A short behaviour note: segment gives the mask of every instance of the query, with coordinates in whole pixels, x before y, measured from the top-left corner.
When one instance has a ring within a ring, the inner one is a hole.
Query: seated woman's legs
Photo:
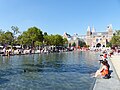
[[[101,74],[99,70],[97,70],[95,74],[95,77],[102,75]]]

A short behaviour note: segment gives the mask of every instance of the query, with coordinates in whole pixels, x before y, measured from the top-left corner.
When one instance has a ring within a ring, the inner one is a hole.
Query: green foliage
[[[9,31],[5,32],[1,30],[0,31],[0,43],[4,45],[5,44],[7,44],[12,45],[16,43],[17,41],[15,37],[16,34],[20,33],[19,30],[20,29],[16,26],[17,27],[13,26],[11,28],[13,32],[13,33]]]
[[[63,41],[64,44],[68,44],[68,42],[67,38],[64,38]]]
[[[30,46],[34,47],[43,45],[43,44],[47,45],[62,46],[63,46],[63,45],[68,43],[67,39],[63,39],[63,38],[62,36],[57,34],[58,35],[48,35],[47,32],[44,32],[44,35],[43,35],[41,30],[36,27],[34,27],[28,28],[28,30],[23,32],[23,33],[16,38],[15,35],[19,33],[20,33],[19,30],[20,29],[16,26],[12,26],[12,28],[11,26],[12,32],[8,31],[6,32],[2,32],[4,31],[0,30],[0,43],[3,44],[8,44],[12,45],[15,44],[19,44],[23,46],[25,45],[26,46]]]
[[[89,48],[90,46],[85,44],[83,47]]]
[[[86,44],[84,41],[80,40],[78,45],[81,47],[85,46]]]
[[[12,33],[8,31],[6,32],[0,31],[0,43],[3,44],[10,44],[10,45],[14,43],[12,43],[14,40],[14,38]]]
[[[120,30],[117,30],[113,37],[112,38],[110,42],[112,45],[113,46],[120,46]]]
[[[11,43],[14,39],[13,33],[9,32],[6,32],[5,35],[6,41],[7,39],[7,44],[11,44]]]
[[[11,28],[13,32],[14,35],[18,34],[19,32],[20,34],[19,28],[16,26],[12,26]]]
[[[43,35],[41,30],[36,27],[32,27],[28,29],[27,34],[28,35],[29,35],[30,40],[34,42],[35,41],[41,41],[42,43],[43,39]]]
[[[117,35],[115,36],[120,36],[120,30],[117,30],[115,34]]]
[[[36,40],[37,42],[41,42],[42,44],[43,40],[43,35],[41,30],[36,27],[32,27],[30,28],[26,31],[22,33],[23,34],[18,37],[19,42],[25,45],[33,46],[34,48]]]
[[[48,35],[47,32],[44,32],[44,36],[47,36]]]
[[[54,45],[60,46],[58,45],[63,45],[63,37],[57,34],[56,36],[55,34]]]
[[[58,35],[45,35],[44,38],[44,44],[49,45],[53,45],[58,46],[63,45],[64,42],[62,36],[57,34]]]
[[[106,47],[112,47],[112,45],[109,41],[106,45]]]
[[[35,41],[35,47],[40,46],[42,46],[43,43],[38,41]]]
[[[75,41],[72,45],[74,48],[76,45]]]
[[[68,42],[67,38],[64,38],[63,41],[63,45],[64,47],[68,47]]]

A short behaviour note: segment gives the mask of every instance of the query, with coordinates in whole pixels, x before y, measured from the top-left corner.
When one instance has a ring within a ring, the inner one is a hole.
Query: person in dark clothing
[[[102,78],[107,79],[111,78],[110,73],[110,66],[107,60],[105,59],[101,60],[99,60],[101,64],[103,61],[106,66],[107,66],[108,70],[108,74],[107,74]]]
[[[110,73],[110,66],[107,60],[105,58],[104,61],[105,62],[107,67],[108,67],[108,74],[107,74],[102,78],[107,79],[111,78]]]
[[[108,67],[108,71],[110,71],[110,66],[107,60],[105,58],[104,61],[105,62],[107,67]]]
[[[102,61],[101,63],[102,65],[100,69],[96,71],[95,75],[93,76],[95,77],[99,76],[104,77],[108,74],[108,68],[105,61]]]

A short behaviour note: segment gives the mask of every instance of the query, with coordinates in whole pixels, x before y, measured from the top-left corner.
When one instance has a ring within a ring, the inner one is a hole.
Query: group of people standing
[[[110,78],[110,69],[109,71],[110,67],[110,66],[107,60],[108,57],[106,56],[108,56],[107,53],[103,53],[103,55],[100,55],[100,56],[102,60],[100,60],[101,65],[102,64],[99,70],[97,70],[94,76],[94,77],[98,77],[99,76],[106,79]]]

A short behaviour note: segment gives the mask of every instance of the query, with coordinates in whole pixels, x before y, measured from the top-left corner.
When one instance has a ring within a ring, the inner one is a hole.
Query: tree
[[[115,34],[115,35],[120,36],[120,30],[117,30]]]
[[[76,45],[75,41],[72,45],[74,48]]]
[[[109,41],[106,45],[106,47],[112,47],[111,41],[110,43]]]
[[[44,36],[47,36],[48,35],[47,32],[44,32]]]
[[[12,32],[7,31],[7,32],[1,34],[1,43],[4,44],[8,44],[12,45],[14,43],[12,43],[14,39]]]
[[[32,28],[28,28],[28,30],[24,32],[23,32],[21,36],[19,36],[19,42],[23,43],[25,45],[35,47],[35,42],[37,41],[42,43],[43,41],[43,35],[41,30],[36,27],[30,27]]]
[[[19,28],[16,26],[12,26],[11,28],[13,32],[13,35],[14,39],[12,43],[15,44],[17,44],[18,40],[17,42],[17,37],[16,36],[19,32],[20,34]]]
[[[43,43],[47,45],[49,45],[49,36],[47,35],[42,36],[44,37],[44,39]]]
[[[62,46],[63,44],[63,37],[62,36],[57,34],[57,35],[54,36],[54,45],[58,46]]]
[[[40,46],[44,43],[37,41],[35,43],[35,47]]]
[[[82,40],[80,40],[78,44],[81,48],[82,47],[86,45],[86,43]]]
[[[20,34],[19,28],[16,26],[12,26],[11,28],[13,32],[14,35],[18,34],[19,32]]]
[[[64,47],[68,47],[68,42],[67,38],[63,38],[63,43]]]
[[[68,45],[68,41],[66,37],[65,39],[64,37],[63,42],[65,45],[67,43]]]
[[[3,32],[1,28],[0,30],[0,34],[1,36],[4,32],[4,30]]]
[[[57,34],[58,35],[44,35],[44,44],[49,45],[62,46],[63,46],[64,42],[63,37],[62,36]]]
[[[30,34],[30,39],[33,43],[33,45],[35,41],[39,41],[42,42],[43,40],[43,35],[41,30],[36,27],[33,27],[29,28],[27,32],[28,34],[29,36]]]
[[[110,41],[110,42],[112,45],[113,46],[120,46],[120,30],[117,30]]]
[[[24,45],[28,46],[29,45],[30,47],[31,43],[30,44],[29,39],[27,35],[26,31],[21,34],[23,35],[19,35],[17,39],[17,41],[21,46],[22,44],[22,48]]]
[[[3,39],[4,31],[3,33],[2,29],[0,29],[0,44],[3,44]]]

